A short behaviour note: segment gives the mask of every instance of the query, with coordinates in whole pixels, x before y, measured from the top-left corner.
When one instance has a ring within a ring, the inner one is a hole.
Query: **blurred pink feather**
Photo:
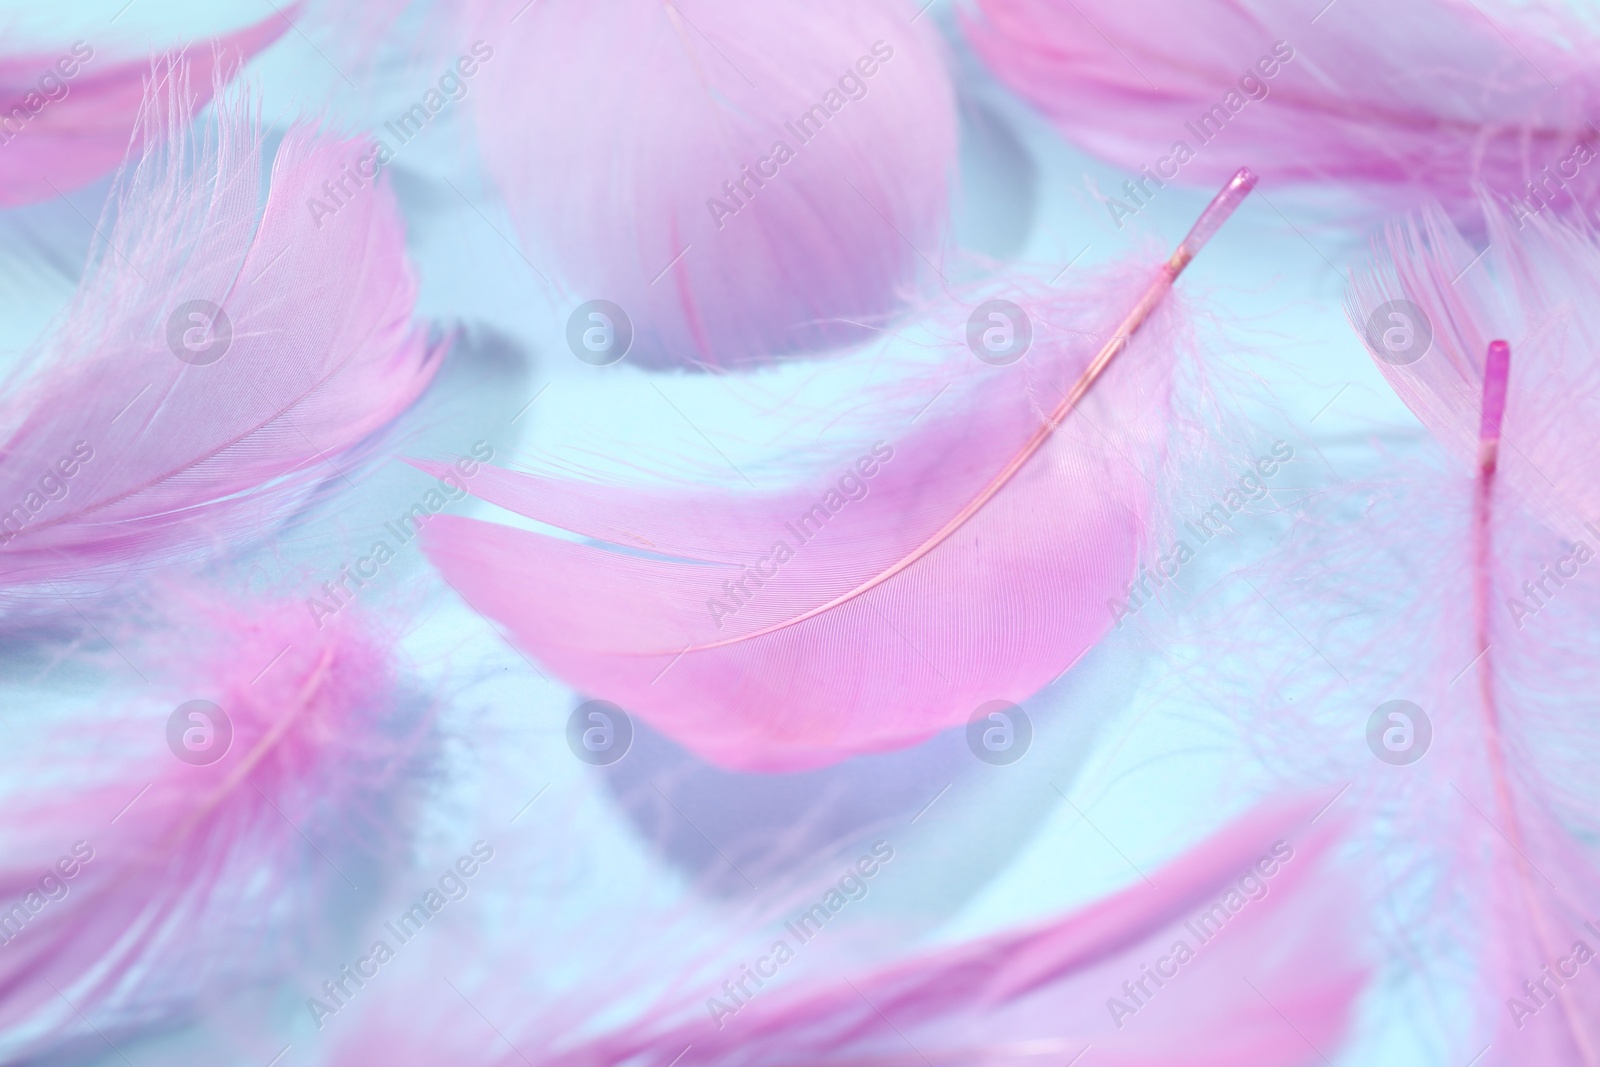
[[[316,625],[298,601],[227,603],[186,592],[173,598],[155,638],[129,647],[162,666],[155,685],[173,701],[150,714],[111,713],[45,725],[45,748],[23,788],[8,786],[4,868],[0,875],[0,1056],[8,1062],[75,1035],[98,1041],[84,1023],[108,1034],[169,1024],[197,999],[286,970],[326,934],[326,919],[350,877],[367,878],[394,855],[406,821],[394,795],[415,762],[422,718],[404,711],[389,648],[356,612]],[[219,754],[205,766],[175,758],[167,712],[198,698],[216,705],[182,721],[183,729],[209,728]]]
[[[941,244],[957,142],[953,94],[937,34],[906,0],[786,0],[754,6],[732,0],[540,0],[494,0],[483,5],[481,32],[497,55],[482,65],[483,86],[472,97],[486,161],[536,264],[581,300],[610,299],[625,309],[635,332],[631,361],[648,365],[735,364],[860,341],[868,328],[901,310]]]
[[[590,1024],[567,1003],[536,1025],[522,1024],[505,1037],[515,1050],[537,1048],[554,1067],[595,1067],[624,1063],[646,1065],[901,1067],[932,1064],[1117,1064],[1126,1067],[1220,1067],[1242,1063],[1288,1067],[1318,1063],[1338,1046],[1367,975],[1340,908],[1350,889],[1329,853],[1339,838],[1333,825],[1309,825],[1328,800],[1263,804],[1137,884],[1046,923],[916,953],[851,975],[789,980],[758,990],[734,1012],[723,989],[685,990],[687,976],[672,983],[637,1022],[599,1037],[557,1038],[557,1031],[586,1035]],[[522,1052],[471,1044],[476,1027],[439,1022],[437,1034],[419,1028],[418,1021],[467,1008],[446,999],[403,1012],[381,1007],[336,1052],[333,1062],[454,1063],[503,1067],[522,1062]],[[516,985],[513,976],[500,976],[496,990]],[[1178,964],[1179,941],[1190,953]]]
[[[1428,588],[1450,621],[1416,666],[1441,672],[1429,685],[1437,708],[1450,693],[1451,720],[1440,724],[1430,778],[1446,780],[1464,807],[1440,847],[1450,850],[1479,921],[1477,993],[1493,1021],[1487,1064],[1590,1067],[1600,1064],[1600,990],[1578,972],[1600,952],[1600,864],[1593,841],[1600,828],[1600,796],[1591,782],[1600,744],[1583,696],[1600,684],[1592,642],[1600,622],[1600,589],[1582,572],[1600,546],[1596,520],[1595,385],[1600,376],[1594,341],[1600,326],[1591,295],[1600,282],[1600,241],[1589,227],[1536,218],[1517,231],[1500,207],[1484,204],[1492,247],[1472,278],[1462,265],[1469,246],[1438,213],[1390,232],[1372,267],[1352,282],[1348,305],[1386,377],[1412,409],[1476,477],[1452,481],[1439,495],[1457,494],[1441,515],[1461,528],[1441,540],[1440,580]],[[1399,314],[1413,332],[1387,335],[1378,329]]]
[[[634,492],[489,470],[473,481],[472,493],[501,506],[602,543],[583,544],[475,520],[443,516],[425,531],[426,549],[447,580],[474,606],[579,690],[620,703],[714,763],[745,770],[791,770],[912,744],[965,720],[989,700],[1022,701],[1065,671],[1107,630],[1115,615],[1109,606],[1132,577],[1154,506],[1146,478],[1165,463],[1172,414],[1169,389],[1183,331],[1181,312],[1162,304],[1176,276],[1254,182],[1242,171],[1155,277],[1140,269],[1072,294],[1042,296],[1030,309],[1036,337],[1023,362],[991,368],[965,349],[964,305],[952,304],[934,346],[945,356],[937,371],[951,395],[894,444],[880,439],[832,486],[753,495]]]
[[[0,207],[10,207],[49,199],[73,191],[111,172],[128,152],[145,100],[145,82],[152,77],[152,63],[146,59],[114,61],[97,53],[90,42],[79,41],[55,55],[40,54],[0,56]],[[224,81],[245,62],[277,40],[289,26],[294,7],[282,15],[275,14],[238,32],[190,47],[187,62],[199,89],[194,105],[200,107],[210,95],[214,72]],[[162,77],[176,60],[170,57],[156,61],[156,77]],[[47,95],[40,80],[53,79],[49,92],[62,92],[59,98]]]
[[[324,183],[344,178],[364,147],[302,126],[290,130],[279,146],[264,188],[260,136],[243,100],[223,100],[203,142],[189,133],[192,100],[180,70],[151,90],[144,154],[131,160],[101,232],[108,234],[63,321],[37,352],[33,372],[0,403],[0,585],[17,594],[36,584],[83,580],[172,562],[258,536],[321,479],[343,475],[335,461],[404,411],[429,383],[440,357],[412,321],[417,282],[406,258],[402,218],[385,180],[359,186],[333,210],[324,199]]]
[[[1204,185],[1221,179],[1236,160],[1245,160],[1269,183],[1337,183],[1356,188],[1393,209],[1437,198],[1458,218],[1473,213],[1475,183],[1507,195],[1527,196],[1527,211],[1594,203],[1600,184],[1595,129],[1588,117],[1600,95],[1600,70],[1593,61],[1600,28],[1580,6],[1542,2],[1473,2],[1466,0],[1351,0],[1309,5],[1291,0],[1206,0],[1177,4],[1149,0],[979,0],[963,17],[968,37],[999,78],[1041,109],[1075,142],[1118,165],[1154,176],[1141,192],[1148,197],[1165,181]],[[1130,209],[1142,205],[1141,193],[1113,192]]]

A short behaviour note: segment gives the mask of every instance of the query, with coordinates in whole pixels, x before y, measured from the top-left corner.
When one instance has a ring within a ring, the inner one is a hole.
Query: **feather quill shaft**
[[[755,632],[688,650],[717,648],[762,637],[786,627],[797,625],[833,609],[880,586],[925,557],[970,520],[1027,464],[1080,402],[1166,296],[1181,272],[1257,184],[1254,174],[1242,167],[1213,199],[1186,236],[1070,389],[1021,449],[949,522],[913,551],[860,586],[793,619]]]

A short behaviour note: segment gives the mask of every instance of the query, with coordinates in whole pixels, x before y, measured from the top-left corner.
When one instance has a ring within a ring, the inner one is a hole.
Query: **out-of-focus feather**
[[[1348,302],[1349,314],[1377,355],[1375,364],[1418,418],[1464,463],[1477,458],[1484,361],[1492,339],[1509,339],[1514,357],[1506,449],[1499,455],[1498,484],[1570,537],[1585,536],[1585,523],[1600,522],[1600,481],[1595,476],[1594,457],[1600,454],[1600,320],[1593,294],[1600,289],[1600,240],[1588,224],[1561,222],[1550,216],[1518,220],[1503,207],[1484,204],[1486,243],[1481,252],[1435,208],[1416,221],[1389,227],[1384,254],[1354,280]]]
[[[633,361],[649,365],[729,365],[856,342],[901,307],[940,250],[958,138],[953,95],[937,34],[904,0],[785,0],[756,7],[728,0],[544,0],[536,5],[496,0],[483,4],[480,34],[495,57],[483,61],[473,102],[486,161],[537,264],[581,301],[604,298],[621,306],[633,323]]]
[[[146,83],[153,75],[149,59],[114,60],[97,52],[93,43],[80,40],[63,47],[58,54],[11,55],[0,58],[0,208],[46,200],[76,189],[111,172],[127,154],[146,96]],[[273,43],[288,29],[295,7],[237,32],[190,47],[187,63],[199,89],[194,106],[199,107],[210,94],[214,75],[224,80],[253,56]],[[168,57],[156,61],[154,78],[169,77],[175,59]]]
[[[596,1038],[570,1003],[504,1035],[514,1049],[540,1048],[548,1062],[566,1067],[629,1063],[664,1067],[676,1059],[721,1067],[768,1065],[1063,1064],[1094,1050],[1083,1062],[1194,1067],[1244,1063],[1290,1066],[1317,1063],[1337,1048],[1366,975],[1340,908],[1347,879],[1329,860],[1338,836],[1331,823],[1311,825],[1329,798],[1314,802],[1270,804],[1235,822],[1136,885],[1047,923],[918,953],[846,974],[798,974],[810,952],[788,926],[776,925],[762,958],[771,964],[777,939],[789,944],[796,961],[775,964],[777,983],[743,980],[745,996],[735,1000],[713,980],[702,990],[681,979],[641,1010],[637,1021]],[[510,1067],[524,1053],[472,1040],[473,1028],[454,1025],[432,1034],[418,1024],[469,1009],[445,1000],[406,1012],[380,1006],[343,1043],[335,1063],[373,1056],[398,1065],[443,1062]],[[610,1004],[612,991],[588,991],[591,1003]],[[433,985],[423,983],[412,994],[433,997]],[[517,980],[505,974],[493,981],[501,989]]]
[[[491,470],[473,480],[475,496],[593,540],[588,545],[474,520],[444,516],[425,531],[428,554],[461,595],[579,690],[620,703],[713,762],[748,770],[797,769],[911,744],[965,720],[987,701],[1022,701],[1070,667],[1114,621],[1109,605],[1133,575],[1172,434],[1171,382],[1185,338],[1184,311],[1162,302],[1179,270],[1220,221],[1215,205],[1156,277],[1137,267],[1076,292],[1027,300],[1036,338],[1020,363],[989,367],[966,348],[965,305],[948,306],[926,346],[942,356],[923,395],[939,400],[907,430],[890,429],[828,485],[757,495],[624,490]],[[1249,191],[1242,174],[1217,201]]]
[[[265,182],[260,137],[244,99],[224,100],[202,140],[189,132],[192,103],[181,71],[153,89],[146,115],[144,152],[128,165],[101,232],[107,235],[63,320],[0,407],[0,587],[21,595],[46,583],[69,583],[173,562],[257,536],[318,480],[342,477],[339,458],[405,410],[430,381],[440,355],[412,322],[417,283],[405,256],[403,222],[386,182],[356,176],[370,156],[362,144],[297,126],[282,139]]]
[[[1392,231],[1349,291],[1349,311],[1384,374],[1438,440],[1397,458],[1385,478],[1319,500],[1327,522],[1311,518],[1228,614],[1228,625],[1256,635],[1247,700],[1259,710],[1251,731],[1299,781],[1315,773],[1351,786],[1351,801],[1368,815],[1379,880],[1371,901],[1395,965],[1446,1010],[1435,1023],[1450,1045],[1438,1057],[1520,1067],[1592,1067],[1600,1062],[1600,987],[1589,972],[1600,965],[1600,795],[1592,769],[1600,753],[1589,697],[1600,685],[1595,639],[1600,630],[1600,536],[1590,518],[1597,460],[1582,444],[1595,433],[1582,408],[1592,402],[1596,372],[1589,292],[1600,280],[1600,249],[1592,232],[1539,218],[1519,232],[1501,208],[1486,208],[1494,247],[1480,259],[1438,213]]]
[[[326,934],[328,921],[357,894],[346,885],[366,884],[394,857],[408,824],[401,786],[412,781],[423,718],[404,706],[388,645],[357,612],[345,612],[319,626],[299,601],[227,602],[188,589],[168,603],[153,637],[137,642],[132,625],[117,637],[152,673],[151,682],[171,701],[151,713],[120,710],[34,726],[47,732],[27,773],[8,777],[0,896],[0,1057],[9,1064],[70,1039],[100,1043],[92,1027],[109,1036],[171,1024],[199,999],[292,966]],[[211,702],[179,717],[176,733],[167,719],[192,701]]]
[[[1577,5],[1455,0],[1346,0],[1308,7],[1292,0],[1210,0],[1175,5],[1152,0],[980,0],[963,20],[970,40],[998,77],[1045,112],[1071,139],[1108,160],[1154,177],[1141,191],[1111,193],[1134,210],[1165,181],[1206,185],[1223,177],[1237,159],[1246,160],[1269,183],[1335,183],[1358,188],[1391,209],[1437,198],[1458,219],[1474,212],[1476,184],[1525,199],[1527,212],[1593,203],[1600,189],[1599,136],[1590,120],[1600,87],[1592,56],[1600,39],[1600,25]]]

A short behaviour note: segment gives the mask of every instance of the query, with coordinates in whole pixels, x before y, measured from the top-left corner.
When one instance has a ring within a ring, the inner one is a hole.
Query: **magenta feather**
[[[0,208],[47,200],[79,188],[113,171],[127,153],[145,102],[145,83],[153,74],[149,59],[118,60],[98,53],[91,42],[79,41],[62,47],[58,54],[9,55],[0,59]],[[250,27],[191,47],[186,62],[199,89],[195,107],[210,96],[214,73],[225,81],[238,67],[277,40],[290,25],[284,16],[275,14]],[[172,59],[157,60],[155,77],[171,69]]]
[[[0,891],[0,1013],[6,1061],[74,1037],[99,1043],[90,1026],[107,1035],[171,1023],[198,999],[280,972],[327,934],[331,903],[353,897],[351,878],[367,881],[395,857],[405,820],[395,796],[415,761],[418,730],[427,720],[404,710],[388,646],[356,612],[343,613],[319,627],[298,601],[224,601],[187,593],[174,598],[155,638],[134,644],[133,627],[119,637],[158,675],[151,680],[169,702],[134,713],[124,709],[49,724],[24,792],[11,787]],[[196,699],[222,709],[180,722],[180,728],[211,726],[220,757],[204,766],[175,758],[169,715]]]
[[[570,992],[559,1009],[544,1005],[539,1024],[519,1023],[502,1036],[516,1052],[492,1038],[477,1043],[460,1002],[434,998],[432,982],[419,982],[407,1011],[380,1005],[336,1052],[334,1062],[449,1063],[509,1067],[534,1047],[555,1067],[592,1067],[625,1063],[665,1067],[675,1059],[720,1067],[771,1065],[1066,1064],[1092,1050],[1082,1061],[1142,1067],[1221,1067],[1234,1064],[1310,1065],[1337,1047],[1365,981],[1365,968],[1340,915],[1346,878],[1328,854],[1339,838],[1330,825],[1311,825],[1327,798],[1315,803],[1272,803],[1234,822],[1136,885],[1045,923],[906,955],[893,962],[792,979],[781,967],[779,982],[744,986],[751,999],[735,1011],[713,977],[699,990],[693,974],[678,977],[629,1024],[597,1037],[576,1003],[585,991]],[[594,1010],[611,1009],[615,990],[588,990]],[[795,941],[791,929],[776,924],[761,950],[770,954],[773,939]],[[460,1026],[440,1021],[432,1034],[419,1021],[452,1017],[459,1010]],[[1179,941],[1195,951],[1192,959],[1177,965]],[[513,977],[497,977],[494,993],[515,985]],[[1166,970],[1169,982],[1145,977],[1152,969]]]
[[[1268,183],[1311,183],[1357,189],[1393,208],[1437,198],[1457,217],[1473,212],[1476,184],[1524,199],[1525,213],[1594,203],[1600,190],[1599,135],[1588,117],[1600,92],[1600,71],[1593,59],[1600,28],[1577,7],[1550,3],[1347,0],[1309,6],[1289,0],[1204,0],[1180,5],[1147,0],[980,0],[964,19],[968,37],[998,77],[1045,112],[1073,141],[1119,165],[1153,177],[1138,191],[1111,194],[1134,211],[1167,180],[1204,186],[1223,178],[1236,160],[1245,159]]]
[[[784,0],[755,7],[732,0],[602,0],[546,0],[536,5],[497,0],[485,5],[481,32],[498,57],[484,63],[473,100],[488,168],[504,195],[535,263],[581,301],[602,298],[618,303],[633,322],[633,361],[649,365],[734,364],[861,341],[867,328],[900,310],[941,244],[957,138],[953,95],[936,31],[905,0]]]
[[[32,373],[5,396],[0,412],[0,584],[11,590],[165,564],[259,536],[317,481],[341,477],[340,457],[404,411],[429,383],[440,356],[411,321],[417,283],[406,258],[403,222],[385,181],[358,188],[336,211],[307,210],[324,196],[323,185],[358,167],[364,145],[297,126],[281,140],[264,184],[260,136],[243,100],[224,100],[202,141],[188,131],[193,103],[181,73],[153,89],[144,127],[146,149],[126,167],[101,246],[63,320],[37,353]]]
[[[741,770],[791,770],[911,744],[963,721],[986,701],[1022,701],[1070,667],[1109,628],[1108,605],[1134,573],[1144,529],[1155,506],[1146,481],[1166,462],[1171,380],[1183,333],[1182,312],[1161,304],[1177,274],[1251,186],[1242,172],[1153,279],[1143,268],[1086,291],[1041,298],[1030,306],[1037,338],[1022,363],[989,367],[966,349],[959,320],[944,323],[928,346],[943,357],[924,396],[952,395],[895,444],[881,439],[833,484],[757,496],[622,490],[489,469],[473,482],[474,495],[596,542],[585,544],[465,518],[443,517],[426,530],[425,548],[450,584],[577,689],[616,701],[712,761]]]

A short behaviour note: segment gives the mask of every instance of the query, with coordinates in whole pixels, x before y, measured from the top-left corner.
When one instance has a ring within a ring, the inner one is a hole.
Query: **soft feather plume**
[[[1464,275],[1466,243],[1438,217],[1392,234],[1377,267],[1351,285],[1351,314],[1364,330],[1384,300],[1408,300],[1419,306],[1433,346],[1413,362],[1415,347],[1398,357],[1380,334],[1372,338],[1380,367],[1415,413],[1475,476],[1457,477],[1442,516],[1454,526],[1433,591],[1451,623],[1417,665],[1438,672],[1431,684],[1440,732],[1429,776],[1443,776],[1455,793],[1455,856],[1483,935],[1477,976],[1483,1011],[1493,1011],[1487,1064],[1600,1065],[1600,988],[1577,973],[1600,951],[1600,876],[1594,842],[1600,829],[1600,798],[1591,784],[1600,746],[1582,697],[1600,683],[1592,642],[1600,622],[1600,584],[1583,572],[1600,543],[1596,530],[1593,396],[1598,375],[1593,291],[1600,285],[1600,245],[1592,231],[1537,218],[1520,236],[1499,209],[1485,205],[1493,244],[1477,276]]]
[[[397,857],[409,822],[401,786],[414,783],[425,716],[404,702],[386,639],[355,611],[316,626],[299,601],[259,600],[183,590],[166,604],[151,638],[140,641],[134,624],[117,633],[118,644],[146,666],[161,702],[42,723],[28,773],[8,779],[0,905],[0,1059],[9,1064],[70,1041],[103,1050],[91,1026],[110,1037],[175,1024],[201,1000],[296,965],[351,902]],[[215,705],[179,717],[177,742],[168,718],[194,699]],[[203,766],[177,757],[180,744],[199,761],[217,753]]]
[[[778,982],[744,983],[749,1000],[740,1008],[717,981],[741,970],[726,958],[679,972],[683,961],[665,963],[671,982],[610,980],[604,988],[562,990],[556,1002],[534,996],[536,1022],[517,1012],[509,1033],[489,1034],[460,1000],[437,996],[431,970],[396,1005],[377,1005],[334,1054],[333,1062],[447,1063],[509,1067],[533,1048],[558,1067],[687,1062],[725,1067],[767,1065],[1066,1064],[1093,1048],[1089,1061],[1147,1067],[1310,1064],[1337,1048],[1366,975],[1340,907],[1350,888],[1329,854],[1338,837],[1331,820],[1312,826],[1329,798],[1262,805],[1131,887],[1048,922],[839,972],[800,960],[777,968]],[[497,1001],[516,1002],[519,978],[496,965],[466,999],[505,1019]],[[613,1015],[616,992],[653,986],[663,991],[628,1009],[634,1020],[595,1036],[595,1015]],[[795,934],[775,920],[760,950],[770,962],[774,938],[796,946]],[[664,964],[659,951],[629,959],[659,978]]]
[[[153,89],[144,121],[145,151],[126,168],[99,248],[64,319],[36,355],[31,374],[8,392],[0,409],[0,587],[15,595],[169,563],[258,536],[319,480],[343,477],[339,458],[404,411],[429,383],[440,356],[410,321],[417,292],[397,205],[384,180],[352,187],[344,175],[358,167],[364,145],[298,126],[285,135],[272,160],[270,185],[263,182],[261,139],[245,99],[223,100],[203,139],[188,132],[193,103],[181,74]],[[327,209],[323,184],[333,181],[348,191],[337,209]]]
[[[1154,175],[1143,196],[1167,180],[1204,186],[1226,175],[1230,160],[1246,159],[1267,183],[1342,183],[1395,208],[1435,198],[1460,218],[1475,208],[1474,184],[1525,198],[1524,213],[1593,203],[1600,188],[1599,134],[1588,118],[1600,96],[1600,70],[1594,62],[1600,27],[1577,6],[1552,3],[1352,0],[1308,6],[1295,0],[1207,0],[1178,4],[1149,0],[979,0],[963,19],[970,40],[998,77],[1048,114],[1072,140],[1118,165]],[[1137,191],[1123,205],[1137,208]]]
[[[127,152],[144,105],[147,79],[152,78],[152,65],[148,59],[116,60],[98,53],[93,42],[79,40],[61,48],[58,54],[11,55],[0,58],[0,208],[46,200],[73,191],[113,171]],[[210,95],[214,75],[225,81],[241,64],[276,41],[290,25],[293,6],[283,15],[275,14],[248,28],[192,47],[186,62],[200,89],[197,107]],[[177,60],[169,57],[156,60],[154,78],[169,77]]]
[[[1490,206],[1487,228],[1495,244],[1481,260],[1439,214],[1391,231],[1372,264],[1352,282],[1348,308],[1383,372],[1437,440],[1392,457],[1386,478],[1322,500],[1323,522],[1307,521],[1284,555],[1226,610],[1227,626],[1258,635],[1247,699],[1258,713],[1249,730],[1300,782],[1313,775],[1350,786],[1351,800],[1368,816],[1379,881],[1369,903],[1382,928],[1398,984],[1410,982],[1418,1015],[1437,1009],[1438,1059],[1521,1067],[1593,1067],[1600,1062],[1600,987],[1591,975],[1600,947],[1600,797],[1592,771],[1600,750],[1589,701],[1600,680],[1594,645],[1600,613],[1592,503],[1596,453],[1584,449],[1596,376],[1592,290],[1600,284],[1600,245],[1589,231],[1538,218],[1518,233],[1502,209]]]
[[[987,367],[960,340],[968,306],[950,305],[928,346],[941,356],[923,395],[940,403],[894,442],[879,440],[830,485],[758,495],[633,491],[491,469],[475,477],[470,491],[494,504],[593,540],[588,544],[446,515],[425,530],[426,549],[447,580],[478,610],[503,624],[513,640],[584,692],[616,701],[713,762],[747,770],[795,770],[910,744],[963,721],[988,700],[1023,701],[1072,665],[1106,630],[1114,615],[1107,606],[1133,575],[1155,502],[1147,484],[1167,460],[1173,370],[1183,339],[1182,312],[1162,302],[1176,276],[1254,183],[1241,171],[1152,280],[1148,268],[1030,305],[1035,341],[1020,363]],[[1141,295],[1121,321],[1107,313],[1127,306],[1130,291]]]
[[[531,7],[517,0],[484,3],[481,32],[499,57],[484,63],[473,101],[486,160],[536,263],[581,301],[602,298],[618,303],[636,331],[629,359],[649,365],[735,364],[860,341],[867,328],[897,312],[940,247],[957,139],[953,96],[936,31],[904,0],[791,0],[754,6],[730,0],[545,0]]]

